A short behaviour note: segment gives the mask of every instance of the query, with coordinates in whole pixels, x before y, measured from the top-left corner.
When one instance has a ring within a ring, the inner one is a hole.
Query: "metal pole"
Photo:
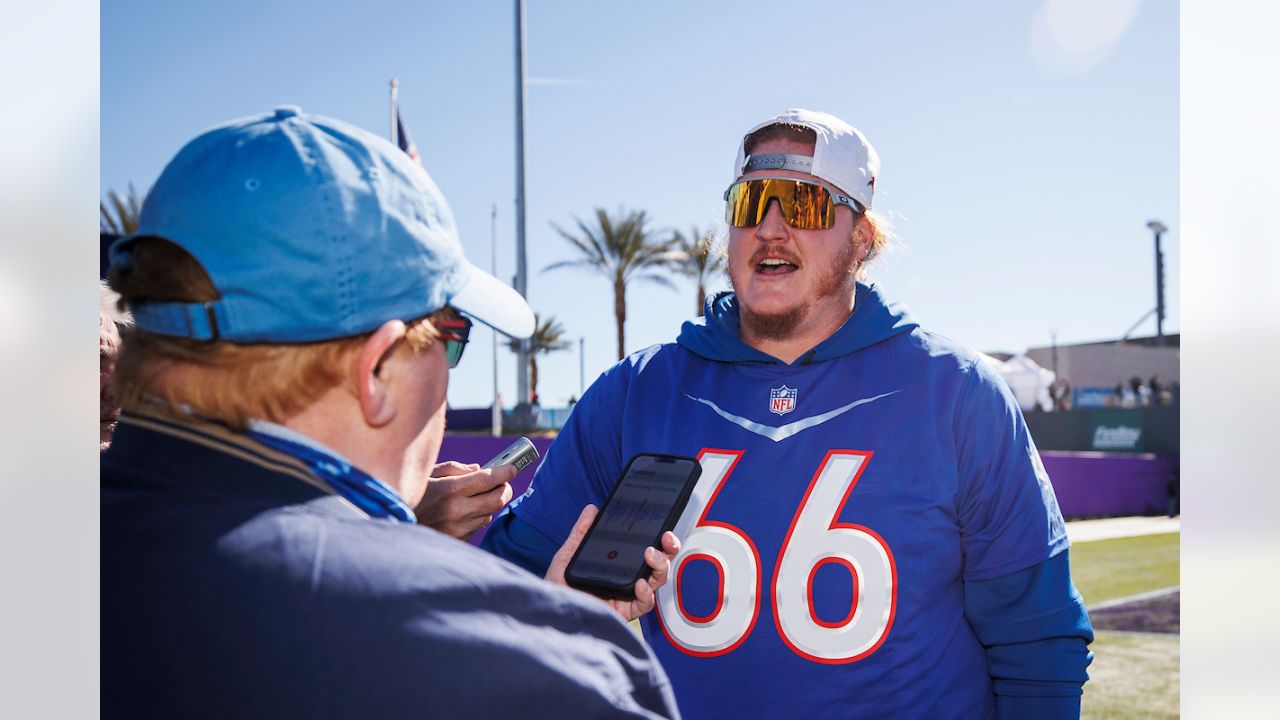
[[[492,339],[492,364],[493,398],[491,420],[491,434],[495,437],[502,435],[503,412],[498,385],[498,331],[491,329]],[[496,231],[497,203],[492,205],[491,216],[491,272],[497,278],[496,247]]]
[[[525,117],[524,87],[525,83],[525,0],[515,0],[516,22],[515,32],[516,90],[515,108],[516,116],[516,291],[527,300],[526,240],[524,143]],[[518,379],[518,404],[526,406],[529,402],[529,356],[527,342],[521,342],[517,365]]]
[[[393,145],[398,145],[396,115],[398,100],[398,79],[394,78],[390,80],[390,128],[389,137]]]
[[[1156,324],[1157,334],[1157,345],[1164,345],[1163,321],[1165,317],[1164,282],[1163,254],[1161,247],[1161,232],[1155,232],[1155,240],[1157,295]]]
[[[1056,329],[1051,331],[1052,357],[1053,372],[1057,375],[1059,370],[1058,365],[1058,347],[1056,339]]]
[[[1164,345],[1163,322],[1165,315],[1164,292],[1164,279],[1163,256],[1161,248],[1161,234],[1169,229],[1157,220],[1152,220],[1147,223],[1147,227],[1153,232],[1155,248],[1156,289],[1157,299],[1155,311],[1156,317],[1156,345],[1160,346]]]

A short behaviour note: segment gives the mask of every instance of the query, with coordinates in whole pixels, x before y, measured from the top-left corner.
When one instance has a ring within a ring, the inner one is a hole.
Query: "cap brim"
[[[484,271],[464,260],[470,275],[449,301],[449,305],[513,338],[524,339],[532,335],[535,328],[534,314],[522,296],[509,286]]]

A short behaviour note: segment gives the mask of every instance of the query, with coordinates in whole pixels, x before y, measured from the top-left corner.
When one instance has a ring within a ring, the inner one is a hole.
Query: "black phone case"
[[[565,580],[570,586],[601,597],[627,599],[633,599],[635,582],[652,572],[642,556],[638,558],[638,566],[635,575],[625,584],[613,585],[593,579],[574,578],[574,569],[579,556],[596,527],[637,458],[642,456],[692,461],[693,471],[655,537],[648,544],[659,549],[662,535],[673,528],[687,505],[702,470],[697,458],[656,453],[639,453],[631,458],[580,544],[565,571]]]

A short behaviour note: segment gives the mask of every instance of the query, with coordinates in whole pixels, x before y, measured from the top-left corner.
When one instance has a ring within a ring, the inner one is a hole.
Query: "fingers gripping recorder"
[[[451,461],[440,463],[433,468],[429,487],[414,510],[418,523],[460,539],[467,539],[476,531],[490,523],[494,514],[510,501],[513,491],[509,484],[520,470],[533,464],[539,456],[532,443],[526,438],[520,438],[480,468],[476,464]]]
[[[514,465],[517,473],[534,462],[539,458],[539,454],[531,441],[526,437],[522,437],[485,464],[480,469],[487,469],[504,465]]]

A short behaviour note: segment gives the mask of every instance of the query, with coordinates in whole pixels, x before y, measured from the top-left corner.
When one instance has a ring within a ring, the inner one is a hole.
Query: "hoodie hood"
[[[794,364],[801,365],[826,361],[856,352],[895,335],[913,330],[918,326],[901,303],[888,303],[875,285],[857,282],[854,311],[835,333],[798,358]],[[684,322],[677,343],[692,352],[709,360],[735,363],[783,364],[781,360],[751,347],[739,338],[740,307],[733,292],[723,292],[707,299],[703,317]]]

